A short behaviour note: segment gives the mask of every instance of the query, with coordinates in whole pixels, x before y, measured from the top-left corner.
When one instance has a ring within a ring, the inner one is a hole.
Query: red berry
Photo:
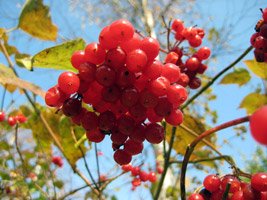
[[[107,26],[103,28],[99,35],[99,42],[102,47],[106,49],[112,49],[117,47],[119,42],[120,41],[115,40],[112,38],[112,34],[110,30],[110,26]]]
[[[151,82],[148,89],[149,89],[150,92],[157,96],[162,96],[166,95],[168,89],[170,85],[170,83],[168,79],[162,76],[159,77]]]
[[[89,141],[97,143],[101,142],[105,137],[105,133],[104,135],[99,129],[94,129],[96,130],[88,131],[87,130],[86,135]]]
[[[115,126],[116,122],[116,117],[113,112],[109,111],[107,111],[100,113],[100,114],[98,118],[99,122],[99,129],[102,130],[108,131],[112,129]]]
[[[148,180],[153,183],[156,182],[157,178],[155,173],[154,172],[150,172],[148,175]]]
[[[154,110],[157,115],[162,117],[166,117],[166,116],[170,115],[173,109],[173,105],[170,103],[166,97],[163,97],[159,98],[158,104],[154,107]]]
[[[163,62],[168,63],[176,64],[179,58],[178,54],[174,52],[171,52],[167,54],[165,58],[165,61]]]
[[[187,60],[185,64],[188,69],[188,70],[193,71],[197,70],[197,68],[198,68],[200,64],[199,60],[195,57],[191,57],[188,59]]]
[[[267,8],[265,8],[262,13],[262,17],[265,23],[267,23]]]
[[[210,192],[212,193],[220,189],[221,180],[220,180],[219,176],[218,176],[214,174],[209,174],[211,175],[206,176],[203,182],[203,186]]]
[[[105,87],[103,88],[101,93],[102,95],[103,100],[107,102],[113,103],[117,101],[120,97],[121,96],[121,92],[119,88],[115,85],[114,85],[110,87]]]
[[[174,31],[179,33],[182,32],[183,28],[184,30],[184,25],[182,20],[178,19],[174,19],[176,20],[173,20],[173,22],[171,26],[172,30],[174,30]]]
[[[154,60],[152,63],[145,67],[145,69],[143,73],[145,74],[147,78],[153,80],[157,78],[161,75],[163,66],[161,62],[157,60]]]
[[[0,112],[0,122],[4,121],[5,119],[5,112],[1,111]]]
[[[147,59],[151,61],[152,61],[158,56],[160,47],[159,42],[155,39],[151,37],[147,37],[145,38],[141,41],[141,45],[140,49],[142,49],[145,53],[147,55]]]
[[[126,54],[121,48],[117,47],[118,48],[111,49],[107,52],[105,60],[108,65],[112,67],[112,68],[116,70],[123,66],[124,66],[126,59]]]
[[[133,36],[135,31],[133,26],[128,20],[122,19],[121,19],[114,21],[110,26],[110,31],[112,35],[113,40],[117,40],[121,42],[124,41],[130,40]]]
[[[86,82],[87,84],[94,81],[95,79],[96,67],[97,66],[91,63],[86,62],[82,64],[79,67],[79,78]]]
[[[192,89],[196,89],[200,87],[201,85],[201,79],[197,77],[195,77],[191,79],[189,83],[189,87]]]
[[[237,191],[232,194],[234,195],[232,195],[230,200],[244,200],[244,198],[243,191]]]
[[[241,186],[240,188],[240,182],[235,176],[229,175],[224,176],[221,180],[221,184],[220,186],[223,192],[224,190],[225,192],[227,184],[230,184],[230,187],[229,192],[232,193],[236,192],[236,191],[240,190]]]
[[[116,78],[116,74],[115,70],[106,65],[101,65],[103,66],[99,66],[96,70],[96,72],[95,74],[96,80],[99,84],[103,86],[108,87],[112,86],[115,82]]]
[[[176,126],[180,125],[183,121],[183,113],[178,109],[174,110],[172,110],[170,114],[171,115],[166,116],[165,118],[166,122],[172,125],[172,126]]]
[[[96,112],[93,112],[87,111],[83,116],[81,120],[82,125],[85,130],[89,131],[96,130],[98,126],[99,121],[98,120],[98,116],[94,113]]]
[[[260,29],[260,34],[263,38],[267,39],[267,24],[263,24]]]
[[[144,106],[146,108],[152,108],[156,106],[158,102],[158,97],[156,96],[151,92],[147,90],[143,90],[140,94],[139,97],[139,101],[143,107]]]
[[[191,194],[188,199],[189,200],[204,200],[204,199],[200,194],[194,193],[195,194]]]
[[[139,176],[142,182],[143,181],[144,182],[148,180],[149,176],[148,178],[148,173],[144,172],[146,171],[141,170],[139,174]]]
[[[52,162],[56,165],[60,167],[64,166],[63,165],[63,161],[61,157],[59,156],[53,156],[52,158]]]
[[[131,135],[133,132],[135,128],[135,120],[131,117],[127,115],[122,115],[118,120],[117,122],[119,131],[123,134],[127,135]]]
[[[253,113],[250,118],[250,124],[249,122],[250,128],[250,130],[253,137],[256,141],[262,144],[267,145],[267,122],[266,124],[267,118],[267,106],[264,106],[260,108]]]
[[[164,137],[164,128],[160,125],[156,123],[152,123],[150,124],[146,127],[145,136],[147,141],[153,144],[158,144],[163,141]]]
[[[132,186],[136,187],[141,185],[141,181],[140,178],[134,178],[132,181]]]
[[[72,54],[71,61],[73,67],[79,70],[80,65],[86,62],[85,53],[84,51],[80,50],[77,51]]]
[[[127,140],[128,136],[124,134],[123,134],[119,131],[117,127],[114,127],[111,131],[111,136],[110,138],[114,144],[120,145],[125,144],[123,143]]]
[[[263,192],[267,191],[267,173],[262,172],[258,172],[260,173],[253,174],[251,178],[251,187],[256,190],[259,191]]]
[[[167,93],[167,97],[169,102],[173,104],[180,104],[180,105],[186,101],[187,97],[188,96],[187,91],[183,86],[177,84],[173,84],[175,85],[172,85],[168,88]]]
[[[78,76],[75,73],[71,72],[64,72],[59,76],[58,81],[58,85],[60,89],[61,90],[66,94],[72,94],[78,91],[80,84],[80,80]]]
[[[15,118],[16,117],[10,116],[9,116],[7,120],[7,121],[10,126],[14,126],[17,122]]]
[[[128,88],[126,89],[122,92],[121,99],[120,99],[123,106],[127,107],[131,107],[137,103],[138,101],[139,91],[138,93],[137,89],[133,88]]]
[[[207,60],[205,59],[209,58],[210,54],[211,54],[211,50],[207,47],[202,47],[199,49],[198,50],[196,54],[197,57],[201,60]]]
[[[145,126],[141,124],[140,124],[138,125],[137,125],[131,135],[129,136],[130,138],[131,139],[138,142],[143,142],[145,139]]]
[[[89,44],[85,47],[85,56],[87,61],[96,65],[102,64],[104,62],[106,53],[104,48],[98,44],[94,42]]]
[[[140,167],[136,166],[132,168],[131,173],[132,176],[138,176],[139,175],[141,170],[140,171]]]
[[[128,165],[123,165],[122,168],[123,171],[128,172],[132,170],[133,166],[130,164],[126,164]]]
[[[148,120],[152,123],[160,122],[164,119],[163,118],[162,116],[158,116],[155,112],[154,109],[147,109],[147,116]]]
[[[102,98],[102,96],[100,92],[103,88],[104,87],[100,85],[100,84],[95,81],[93,82],[92,82],[89,86],[88,90],[84,93],[83,92],[83,97],[82,99],[84,103],[89,104],[96,105]]]
[[[134,73],[143,71],[143,70],[147,63],[148,59],[146,54],[143,50],[139,49],[138,49],[131,51],[128,55],[127,53],[126,64],[126,65],[129,71],[134,72]]]
[[[195,48],[200,46],[202,43],[202,39],[199,35],[195,35],[194,37],[189,39],[188,42],[189,40],[189,44],[190,46]]]
[[[121,87],[123,88],[126,87],[131,86],[135,83],[136,79],[135,74],[127,69],[126,67],[123,67],[119,69],[117,73],[116,84]]]
[[[132,158],[132,156],[125,151],[123,150],[117,149],[119,150],[116,150],[113,157],[116,162],[120,165],[125,165],[130,163]]]
[[[161,75],[166,78],[168,79],[171,84],[177,82],[179,80],[180,74],[180,69],[177,65],[170,63],[168,63],[163,66],[162,74]]]
[[[129,54],[128,53],[136,49],[139,49],[141,45],[141,41],[140,36],[136,33],[134,33],[133,38],[129,39],[131,40],[121,42],[120,45],[120,46],[125,52],[125,53]]]
[[[68,117],[77,115],[81,112],[82,108],[82,103],[81,98],[71,98],[67,99],[63,104],[62,109],[64,115],[68,116]]]
[[[142,152],[143,148],[143,144],[142,142],[138,142],[134,140],[130,139],[129,139],[125,142],[124,146],[124,150],[131,155],[136,155]]]

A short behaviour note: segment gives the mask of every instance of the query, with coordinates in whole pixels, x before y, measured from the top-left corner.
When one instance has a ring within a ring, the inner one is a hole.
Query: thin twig
[[[99,183],[99,187],[101,187],[100,174],[100,168],[98,154],[97,149],[97,145],[98,144],[94,143],[95,154],[97,169],[98,179]]]
[[[59,200],[63,200],[69,196],[72,195],[77,192],[88,187],[88,185],[85,185],[83,186],[70,191],[63,196],[57,199]]]
[[[171,138],[169,144],[169,148],[165,158],[164,159],[164,165],[163,172],[161,176],[160,181],[159,181],[157,189],[153,199],[156,200],[158,199],[164,182],[165,177],[167,173],[167,171],[169,167],[170,157],[174,142],[175,137],[175,133],[176,129],[174,126],[172,129]]]
[[[6,90],[6,86],[7,87],[5,84],[4,89],[4,90],[2,98],[1,106],[0,111],[3,111],[4,106],[4,102],[7,88]]]

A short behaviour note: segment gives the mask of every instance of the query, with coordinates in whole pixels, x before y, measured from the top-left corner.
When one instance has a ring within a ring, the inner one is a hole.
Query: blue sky
[[[231,62],[249,46],[249,39],[254,30],[254,25],[261,16],[259,9],[260,7],[264,8],[267,4],[262,0],[256,3],[252,0],[215,0],[198,1],[192,9],[200,12],[201,18],[192,20],[188,16],[184,20],[187,26],[196,24],[200,27],[215,27],[222,30],[230,28],[231,32],[225,34],[226,41],[235,48],[229,48],[227,52],[223,49],[218,49],[218,52],[224,53],[218,59],[211,62],[207,74],[211,76],[215,74],[220,70]],[[78,10],[72,11],[70,10],[68,1],[54,1],[44,0],[46,4],[51,5],[51,14],[53,21],[59,28],[59,36],[58,43],[62,42],[62,38],[69,38],[80,37],[84,38],[86,42],[97,41],[98,35],[101,29],[106,24],[100,25],[85,23],[84,29],[81,29],[82,22],[81,18],[83,13]],[[241,88],[234,86],[229,86],[219,85],[217,81],[212,87],[218,98],[210,104],[212,108],[218,110],[219,119],[217,124],[246,115],[245,110],[239,109],[238,108],[242,98],[262,84],[256,76],[252,75],[252,84]],[[239,166],[243,167],[245,164],[245,159],[250,158],[255,149],[258,145],[251,137],[248,132],[245,137],[247,139],[244,141],[234,136],[234,132],[230,129],[226,129],[218,134],[218,144],[223,146],[220,149],[222,153],[232,155]],[[53,42],[46,42],[31,38],[19,30],[10,35],[10,44],[14,44],[21,52],[28,53],[32,55],[45,48],[55,45]],[[29,72],[23,69],[18,69],[19,75],[23,78],[40,86],[46,90],[55,84],[59,73],[52,70],[34,69],[34,72]],[[23,0],[11,0],[9,1],[0,1],[0,26],[8,29],[17,25],[19,13]],[[112,189],[127,182],[127,180],[122,179],[116,183],[111,187],[111,193],[118,193],[122,197],[129,192],[130,186],[120,193],[120,192]],[[17,93],[7,96],[16,100],[15,107],[26,100]],[[109,141],[99,144],[99,148],[103,150],[105,155],[110,155],[109,148],[104,148],[107,144],[110,146]],[[104,171],[110,169],[111,163],[101,165],[101,170]],[[0,54],[0,63],[6,64],[5,58]],[[139,193],[149,198],[148,194],[142,189]],[[222,169],[223,172],[229,170],[226,164]],[[76,178],[73,184],[82,184]],[[250,54],[245,59],[252,59],[254,55]],[[136,195],[131,193],[130,199],[135,199]],[[237,67],[245,67],[243,63],[239,63]],[[224,141],[230,139],[230,144],[224,144]],[[64,175],[65,171],[63,170],[58,173]],[[4,89],[0,88],[0,96]],[[92,169],[95,169],[95,164],[92,164]],[[7,99],[5,105],[9,104]],[[206,174],[199,174],[200,177]]]

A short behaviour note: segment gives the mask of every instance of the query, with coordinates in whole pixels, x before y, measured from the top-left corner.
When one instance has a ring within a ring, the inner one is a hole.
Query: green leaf
[[[81,50],[85,48],[85,41],[82,39],[77,39],[75,40],[69,41],[65,43],[49,48],[46,49],[40,52],[33,56],[32,60],[33,66],[37,67],[54,69],[59,70],[67,70],[72,71],[76,70],[72,67],[70,60],[71,57],[74,51]]]
[[[255,60],[247,60],[243,62],[247,65],[247,66],[254,74],[263,79],[267,79],[267,63],[264,62],[260,63]]]
[[[226,74],[222,79],[220,83],[221,84],[237,84],[237,85],[241,86],[247,83],[251,78],[250,74],[249,74],[248,70],[247,70],[243,68],[239,68],[237,69],[233,72]]]
[[[42,0],[27,0],[23,8],[19,18],[19,22],[18,27],[22,29],[24,31],[33,36],[43,40],[48,40],[55,41],[57,37],[58,28],[52,23],[51,18],[49,12],[49,7],[44,5]]]
[[[31,71],[32,71],[32,63],[31,56],[27,54],[20,54],[18,52],[15,56],[16,64],[21,67],[25,68]]]
[[[260,107],[266,104],[267,104],[267,96],[262,94],[256,93],[250,93],[243,99],[239,107],[240,108],[242,108],[246,110],[247,114],[251,114],[255,111]]]

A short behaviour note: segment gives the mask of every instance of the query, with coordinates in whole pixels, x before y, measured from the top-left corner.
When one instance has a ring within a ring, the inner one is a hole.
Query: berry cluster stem
[[[186,171],[188,163],[190,159],[191,154],[193,153],[194,149],[198,143],[202,141],[202,139],[216,132],[217,131],[222,130],[229,127],[243,123],[249,121],[249,116],[247,116],[233,120],[227,122],[210,129],[204,132],[200,135],[190,144],[188,146],[185,153],[181,169],[180,187],[181,191],[181,199],[184,200],[186,199],[185,178],[186,176]]]

